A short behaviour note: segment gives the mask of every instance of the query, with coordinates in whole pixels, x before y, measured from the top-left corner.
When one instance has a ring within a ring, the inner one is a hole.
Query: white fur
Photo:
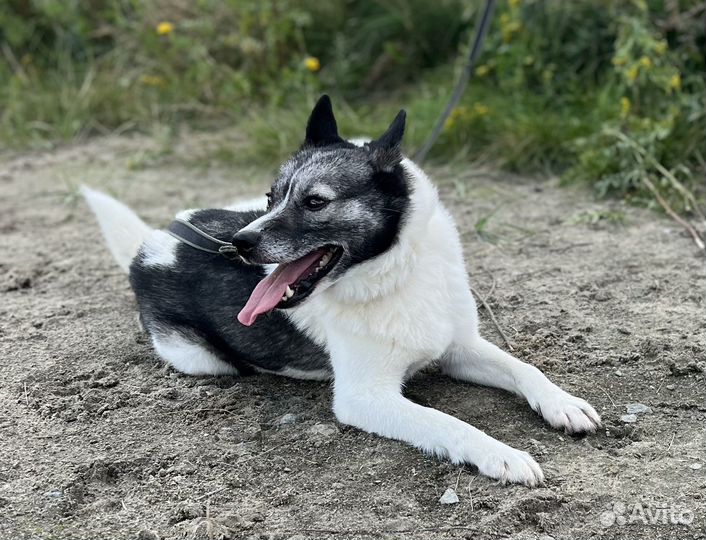
[[[161,230],[153,230],[141,246],[139,252],[143,257],[143,263],[145,266],[160,267],[170,267],[176,265],[176,252],[179,242],[176,238]]]
[[[233,203],[225,207],[226,210],[245,212],[246,211],[265,210],[267,206],[267,198],[262,196],[254,198],[234,201]]]
[[[177,219],[185,221],[189,221],[193,214],[199,211],[199,209],[195,209],[191,208],[193,209],[187,209],[180,211],[176,214],[175,219]]]
[[[260,368],[256,368],[258,372],[283,376],[303,380],[317,380],[321,381],[330,380],[332,377],[332,372],[329,370],[320,369],[307,371],[289,367],[287,367],[279,371],[272,371]]]
[[[601,421],[598,414],[584,401],[561,390],[535,368],[523,363],[484,340],[479,334],[476,304],[470,291],[459,236],[453,220],[438,198],[437,192],[425,174],[407,158],[402,163],[412,181],[411,211],[395,245],[383,255],[351,268],[334,285],[319,288],[303,305],[285,312],[300,330],[307,333],[329,350],[334,374],[334,412],[340,421],[383,436],[405,441],[425,451],[448,458],[455,463],[472,463],[484,474],[493,478],[535,486],[544,481],[541,469],[528,454],[505,445],[466,423],[436,410],[418,405],[403,397],[401,390],[405,378],[437,358],[446,373],[457,378],[506,389],[521,395],[554,426],[571,431],[595,430]]]
[[[369,137],[357,137],[359,138],[354,138],[349,140],[349,142],[355,145],[355,146],[362,147],[367,143],[371,142],[372,139]]]
[[[335,198],[337,194],[335,190],[334,190],[329,186],[325,184],[315,184],[312,189],[311,194],[325,199],[331,200]]]
[[[144,240],[149,236],[151,229],[131,210],[127,206],[104,194],[83,186],[81,192],[97,219],[106,242],[111,253],[123,271],[128,274],[130,264]]]
[[[190,375],[209,375],[238,374],[237,368],[223,361],[201,345],[190,340],[178,332],[172,332],[164,335],[153,334],[152,341],[155,350],[162,359],[169,363],[177,370]]]

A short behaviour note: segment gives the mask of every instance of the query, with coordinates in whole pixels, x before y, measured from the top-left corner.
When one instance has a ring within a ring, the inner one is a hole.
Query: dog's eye
[[[272,194],[273,193],[269,192],[267,194],[266,192],[267,203],[267,207],[268,211],[271,207],[272,205]]]
[[[308,196],[304,201],[304,205],[310,210],[318,210],[326,206],[330,202],[326,200],[316,196]]]

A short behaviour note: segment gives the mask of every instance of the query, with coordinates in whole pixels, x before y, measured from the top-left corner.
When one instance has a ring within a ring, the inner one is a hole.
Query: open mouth
[[[252,325],[260,314],[269,312],[275,309],[284,309],[296,306],[308,296],[314,289],[317,283],[333,269],[340,259],[343,252],[342,247],[329,245],[315,250],[295,261],[279,264],[277,268],[257,284],[246,304],[238,315],[238,321],[246,326]]]

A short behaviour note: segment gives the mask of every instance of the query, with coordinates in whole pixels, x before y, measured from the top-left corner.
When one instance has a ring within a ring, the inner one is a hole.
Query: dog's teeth
[[[287,299],[287,296],[286,295],[282,297],[281,300],[281,301],[285,301],[286,303]]]
[[[290,298],[294,295],[294,291],[288,286],[286,288],[285,294],[286,298]]]

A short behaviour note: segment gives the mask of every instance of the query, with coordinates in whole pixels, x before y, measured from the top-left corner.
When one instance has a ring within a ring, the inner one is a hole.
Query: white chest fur
[[[451,344],[458,329],[459,310],[468,310],[468,285],[458,233],[452,218],[440,202],[435,189],[423,172],[406,159],[404,164],[412,184],[410,211],[395,245],[382,255],[352,268],[333,285],[316,293],[300,307],[287,313],[298,328],[331,351],[342,345],[331,340],[350,340],[348,346],[366,347],[366,342],[394,350],[396,357],[408,362],[410,371],[418,369],[442,355]]]

